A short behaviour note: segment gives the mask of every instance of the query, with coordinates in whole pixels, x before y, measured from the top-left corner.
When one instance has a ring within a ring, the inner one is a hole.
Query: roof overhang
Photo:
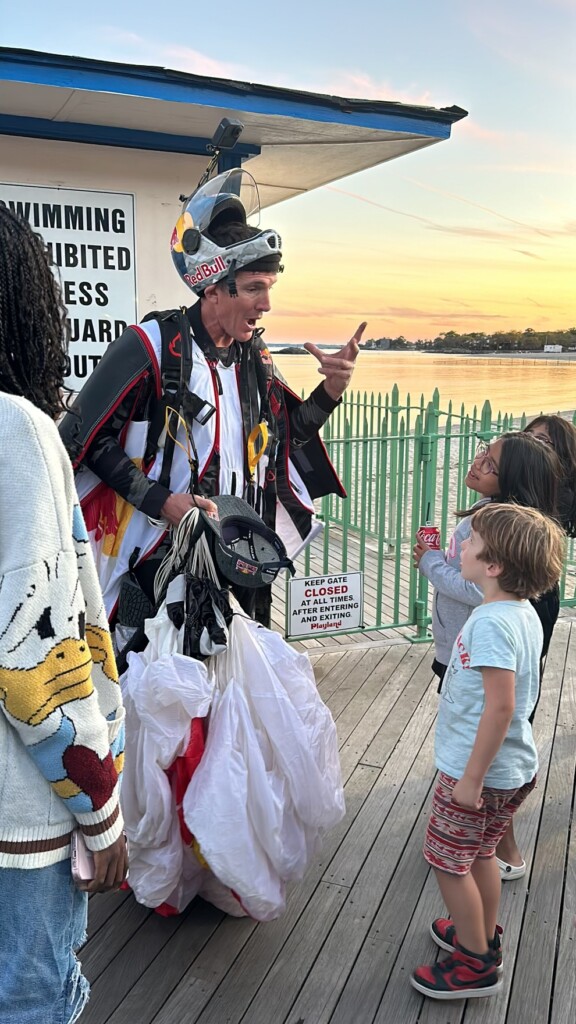
[[[460,107],[434,108],[391,102],[352,99],[183,73],[160,68],[130,65],[0,47],[0,134],[148,150],[207,155],[207,145],[222,117],[240,118],[245,128],[233,154],[234,162],[244,161],[257,182],[264,207],[449,138],[452,124],[467,115]]]

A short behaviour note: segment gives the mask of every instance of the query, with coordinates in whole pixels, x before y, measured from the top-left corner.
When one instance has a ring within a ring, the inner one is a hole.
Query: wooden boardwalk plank
[[[154,1024],[193,1024],[219,985],[257,927],[256,923],[247,919],[227,919],[191,963],[178,986],[173,990],[159,1012],[153,1019]]]
[[[422,840],[428,815],[428,799],[426,799],[414,821],[412,832],[393,875],[384,898],[372,923],[330,1019],[331,1024],[372,1024],[397,959],[410,922],[421,898],[422,890],[428,876],[429,869],[422,854]],[[433,780],[433,765],[429,765]],[[406,985],[406,978],[402,977],[402,984]]]
[[[404,649],[398,645],[384,650],[380,648],[360,652],[356,666],[349,670],[346,678],[332,695],[326,698],[321,694],[337,723],[347,709],[360,698],[360,694],[364,692],[366,680],[371,676],[375,680],[379,690],[384,687],[392,675],[396,667],[403,657]],[[379,665],[380,669],[377,675],[372,673]],[[369,700],[371,688],[366,688]]]
[[[330,669],[323,677],[318,685],[318,690],[325,703],[339,687],[348,680],[351,672],[359,671],[362,659],[369,649],[349,648],[335,652],[327,652],[326,656],[330,661]],[[321,660],[317,660],[314,664],[314,670],[322,665],[324,655]]]
[[[289,894],[286,913],[282,918],[256,930],[237,959],[205,1011],[198,1020],[198,1024],[235,1024],[240,1021],[270,969],[280,955],[285,962],[285,947],[294,928],[297,924],[321,882],[325,870],[339,846],[344,834],[352,825],[377,776],[375,769],[359,766],[346,787],[347,816],[345,820],[329,835],[319,858],[312,866],[301,884],[293,886]]]
[[[119,910],[122,905],[130,896],[129,891],[118,891],[105,894],[99,894],[95,897],[90,897],[89,904],[88,927],[88,939],[92,938],[100,928],[104,926],[109,919]]]
[[[150,1024],[185,975],[191,962],[196,958],[224,920],[225,915],[202,900],[196,900],[185,915],[181,925],[176,931],[171,941],[163,947],[159,955],[148,964],[109,1018],[94,1016],[94,1024]]]
[[[406,649],[397,674],[392,677],[389,684],[376,699],[343,745],[340,753],[343,778],[348,775],[358,761],[383,767],[391,751],[400,738],[406,725],[412,716],[422,696],[431,686],[433,675],[428,665],[428,649],[419,646]]]
[[[342,655],[340,651],[317,652],[313,651],[309,653],[310,660],[313,667],[317,685],[319,688],[324,677],[330,673],[337,664]]]
[[[100,930],[82,949],[82,964],[91,982],[95,981],[119,955],[128,942],[138,931],[152,913],[150,909],[136,903],[134,899],[128,898],[108,922],[106,927]]]
[[[412,717],[406,730],[405,743],[396,746],[379,776],[354,825],[344,840],[326,876],[328,881],[351,886],[354,882],[376,842],[384,821],[403,786],[406,778],[426,741],[430,744],[433,740],[431,728],[436,712],[436,702],[432,693],[427,693],[419,710],[419,714]],[[428,788],[434,775],[433,768],[427,762]]]
[[[282,959],[275,962],[241,1021],[251,1024],[271,1024],[285,1020],[286,1008],[295,998],[310,967],[310,963],[315,961],[324,942],[327,929],[331,927],[348,895],[348,889],[327,883],[321,883],[301,918],[293,930],[283,951]],[[286,963],[290,963],[290,971],[286,970]]]
[[[398,674],[400,665],[407,653],[403,646],[399,645],[386,649],[378,647],[368,650],[362,661],[363,683],[353,700],[344,706],[336,718],[340,747],[345,742],[384,689],[389,687],[392,678]]]
[[[442,1024],[452,1024],[459,1019],[458,1014],[464,1006],[463,1001],[433,1004],[431,1000],[427,1000],[413,989],[409,982],[410,973],[418,964],[435,961],[438,952],[428,934],[428,923],[438,915],[439,900],[437,882],[430,871],[421,893],[416,909],[412,915],[382,999],[372,1024],[429,1024],[428,1012],[441,1012]]]
[[[391,772],[381,806],[375,809],[379,831],[368,855],[364,860],[347,900],[320,953],[315,960],[304,986],[286,1019],[286,1024],[295,1024],[299,1019],[314,1020],[315,1024],[328,1024],[341,992],[362,947],[379,905],[388,888],[398,862],[411,836],[415,820],[428,794],[433,773],[430,762],[433,746],[433,738],[429,732],[424,742],[428,750],[421,763],[415,760],[413,768],[397,766],[397,781],[393,781]],[[342,861],[340,874],[351,875],[350,865]],[[350,860],[358,865],[359,859],[354,848],[350,852]],[[326,877],[336,873],[331,870]]]
[[[576,1019],[576,829],[572,823],[566,868],[566,876],[563,896],[562,917],[558,946],[558,954],[553,992],[553,1000],[550,1024],[573,1024]],[[576,708],[572,708],[575,717]]]
[[[84,1019],[87,1023],[102,1024],[108,1020],[118,1004],[133,987],[135,983],[149,965],[167,945],[182,925],[182,921],[179,917],[161,918],[156,914],[151,914],[138,930],[130,944],[130,957],[116,955],[110,962],[105,974],[100,974],[94,982],[92,969],[87,965],[87,975],[92,982],[89,1004]],[[109,941],[114,937],[110,934]]]

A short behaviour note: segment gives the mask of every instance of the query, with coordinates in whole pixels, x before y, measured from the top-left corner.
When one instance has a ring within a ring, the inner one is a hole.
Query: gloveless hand
[[[93,853],[94,863],[94,879],[78,886],[89,893],[112,891],[118,889],[127,876],[128,868],[128,851],[125,835],[121,834],[109,847]]]
[[[311,343],[305,343],[304,348],[317,359],[320,364],[317,371],[325,376],[324,387],[329,396],[335,401],[340,398],[350,383],[359,349],[359,344],[367,322],[362,322],[351,339],[337,353],[326,353]]]
[[[413,548],[413,567],[418,568],[421,559],[425,552],[431,550],[429,546],[421,538],[417,533],[416,536],[416,542]]]
[[[468,779],[465,775],[455,784],[452,794],[452,801],[458,805],[470,810],[479,810],[482,808],[484,801],[482,797],[482,783],[478,783]]]
[[[195,495],[178,493],[173,493],[166,500],[161,510],[161,517],[173,526],[177,526],[187,512],[196,507],[208,512],[214,516],[217,512],[216,504],[210,499],[199,495]]]

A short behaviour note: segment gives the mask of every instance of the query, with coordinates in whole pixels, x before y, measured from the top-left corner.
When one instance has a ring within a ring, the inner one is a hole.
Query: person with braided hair
[[[0,321],[0,391],[25,397],[54,421],[64,410],[62,385],[67,365],[67,351],[64,342],[66,335],[66,311],[63,305],[60,289],[56,287],[53,275],[40,237],[25,229],[24,223],[0,203],[0,298],[2,314]]]
[[[72,469],[54,420],[64,411],[63,379],[67,363],[66,313],[43,240],[22,220],[0,203],[0,921],[0,1020],[18,1024],[70,1024],[78,1019],[88,997],[88,983],[74,954],[85,939],[88,892],[117,889],[127,875],[127,856],[119,798],[124,742],[124,711],[100,587],[76,493]],[[73,881],[70,845],[80,834],[92,856],[92,871]]]

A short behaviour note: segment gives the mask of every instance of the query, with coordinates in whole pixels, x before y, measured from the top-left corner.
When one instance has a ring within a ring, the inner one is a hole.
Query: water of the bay
[[[533,415],[540,412],[568,411],[576,409],[576,359],[557,360],[525,357],[467,357],[417,352],[380,352],[360,351],[351,388],[355,390],[387,393],[397,383],[402,403],[409,393],[413,404],[419,401],[421,393],[429,401],[435,388],[439,389],[441,406],[444,410],[451,399],[457,410],[463,402],[468,412],[474,405],[481,406],[487,398],[495,412]],[[274,360],[291,387],[299,394],[303,388],[307,394],[320,380],[316,360],[310,355],[281,355],[273,352]]]

